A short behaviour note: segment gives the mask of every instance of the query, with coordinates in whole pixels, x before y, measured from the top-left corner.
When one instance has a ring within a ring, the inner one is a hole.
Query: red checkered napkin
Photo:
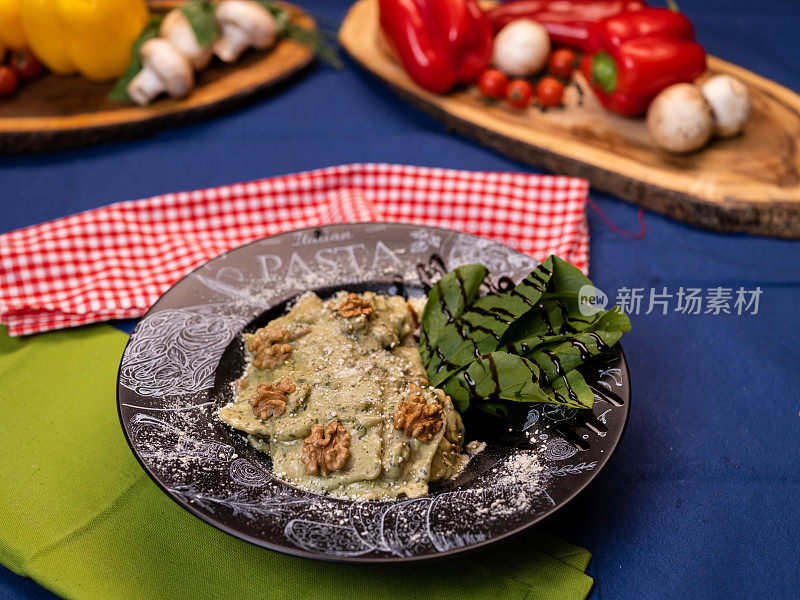
[[[577,178],[506,173],[475,172],[382,164],[352,164],[217,188],[169,194],[138,201],[128,201],[0,235],[0,323],[8,324],[11,335],[17,336],[111,319],[141,316],[160,295],[186,273],[211,258],[251,240],[293,229],[330,223],[361,221],[395,221],[451,228],[501,241],[540,260],[555,253],[586,271],[588,267],[588,230],[584,213],[589,183]]]

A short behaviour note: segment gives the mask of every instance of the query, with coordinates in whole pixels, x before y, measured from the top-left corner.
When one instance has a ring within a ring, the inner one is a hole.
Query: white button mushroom
[[[167,13],[160,27],[159,35],[169,41],[188,58],[195,70],[202,70],[208,65],[212,57],[212,47],[204,48],[199,44],[193,28],[182,11],[177,8]]]
[[[647,113],[647,125],[653,139],[662,148],[673,153],[688,153],[703,147],[708,141],[713,133],[714,123],[712,112],[698,86],[690,83],[679,83],[666,88],[652,101]]]
[[[494,42],[492,62],[503,72],[514,77],[526,77],[534,74],[544,68],[551,48],[549,35],[544,27],[537,22],[529,19],[518,19],[510,23],[501,29],[496,36]]]
[[[720,74],[709,78],[701,87],[701,91],[710,105],[715,119],[715,134],[721,137],[731,137],[741,132],[752,111],[752,102],[747,87],[738,79],[729,75]]]
[[[167,40],[160,38],[153,38],[144,43],[140,49],[140,55],[143,65],[141,70],[128,85],[127,92],[130,98],[136,103],[143,106],[148,104],[163,91],[173,97],[185,97],[194,88],[194,74],[189,60]]]
[[[252,47],[263,50],[273,45],[278,37],[277,24],[272,14],[261,4],[248,0],[223,0],[216,9],[215,18],[220,31],[220,36],[214,43],[214,53],[222,60],[228,63],[235,62],[248,47]]]

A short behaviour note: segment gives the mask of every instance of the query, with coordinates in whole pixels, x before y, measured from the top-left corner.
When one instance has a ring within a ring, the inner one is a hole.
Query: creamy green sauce
[[[274,475],[303,489],[345,498],[368,500],[419,496],[428,493],[428,482],[452,477],[463,465],[465,458],[461,453],[464,431],[461,418],[444,392],[429,387],[414,336],[415,324],[409,305],[403,298],[366,292],[361,296],[373,306],[372,314],[346,318],[313,293],[306,293],[288,314],[271,322],[268,326],[283,326],[298,337],[289,343],[294,347],[285,362],[273,369],[259,369],[250,360],[243,376],[236,386],[236,400],[219,411],[219,418],[231,427],[248,433],[252,446],[271,455]],[[334,420],[340,421],[351,435],[350,455],[342,469],[326,474],[309,475],[301,459],[304,442],[315,423],[325,427]],[[445,424],[429,442],[415,439],[394,428],[393,417],[398,405],[408,399],[411,384],[418,384],[427,404],[438,403],[443,409]],[[249,402],[261,382],[272,382],[289,377],[298,388],[288,396],[285,413],[261,420],[255,417]],[[335,306],[343,296],[343,292],[332,300]],[[421,314],[422,306],[417,305],[417,314]]]

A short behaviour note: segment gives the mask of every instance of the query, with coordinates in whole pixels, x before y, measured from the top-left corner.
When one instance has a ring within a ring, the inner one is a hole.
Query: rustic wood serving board
[[[378,0],[359,0],[350,10],[338,34],[343,47],[357,63],[389,85],[400,97],[445,123],[449,128],[509,157],[554,172],[587,178],[595,188],[676,219],[714,230],[737,231],[788,238],[800,238],[800,157],[796,148],[800,140],[800,95],[742,68],[710,55],[708,61],[710,73],[730,73],[745,82],[753,96],[754,113],[743,134],[733,139],[714,141],[702,151],[686,156],[675,156],[659,150],[650,140],[643,119],[630,119],[611,114],[599,105],[579,73],[565,92],[565,107],[542,112],[533,107],[525,111],[512,110],[503,103],[488,105],[473,88],[442,95],[429,93],[415,84],[387,49],[378,26]]]
[[[88,146],[97,143],[127,139],[172,126],[198,120],[231,108],[282,83],[309,65],[315,57],[309,49],[291,40],[283,39],[267,52],[248,50],[236,64],[228,65],[215,58],[208,68],[196,74],[198,84],[186,99],[179,100],[161,97],[146,107],[108,101],[107,96],[114,82],[92,82],[77,76],[58,76],[48,73],[32,81],[23,82],[13,97],[0,99],[0,153],[13,154],[59,150]],[[308,27],[315,27],[314,20],[295,6],[283,3],[291,12],[293,22]],[[148,3],[153,12],[166,11],[180,4],[179,0],[160,0]]]

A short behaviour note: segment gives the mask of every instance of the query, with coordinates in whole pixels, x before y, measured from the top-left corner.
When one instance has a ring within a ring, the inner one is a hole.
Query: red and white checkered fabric
[[[540,260],[555,253],[586,271],[588,267],[588,232],[584,210],[589,183],[578,178],[507,173],[478,172],[382,164],[352,164],[217,188],[168,194],[137,201],[128,201],[0,235],[0,323],[8,324],[11,335],[23,335],[111,319],[141,316],[162,293],[189,271],[220,253],[255,239],[296,228],[339,222],[392,221],[447,227],[501,241]]]

